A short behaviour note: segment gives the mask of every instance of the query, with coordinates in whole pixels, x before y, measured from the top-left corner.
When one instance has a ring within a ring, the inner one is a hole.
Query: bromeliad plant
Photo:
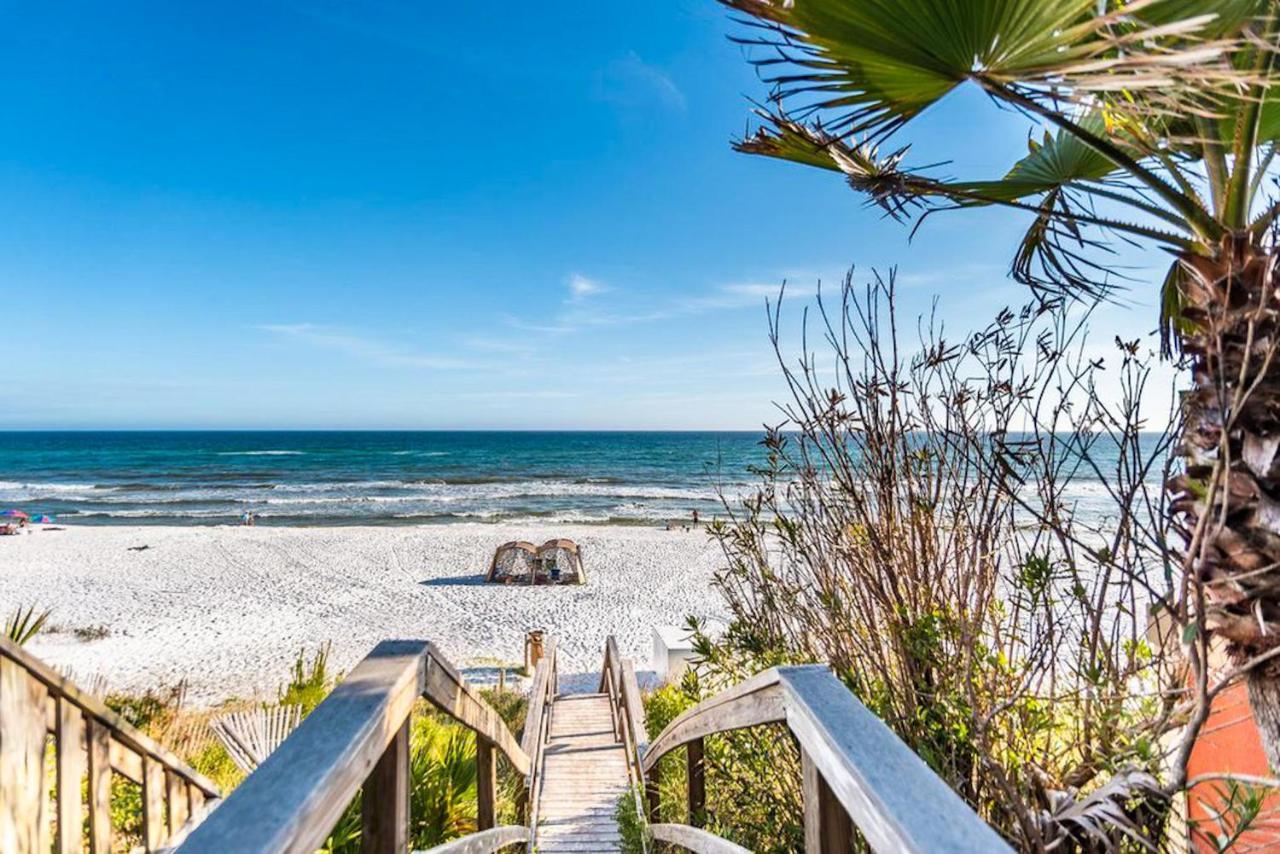
[[[44,629],[52,612],[47,610],[37,614],[35,605],[30,605],[25,610],[20,606],[10,615],[5,624],[5,636],[14,643],[20,646],[25,644]]]
[[[1249,695],[1272,766],[1280,766],[1280,382],[1276,225],[1280,205],[1270,198],[1270,170],[1280,136],[1277,48],[1278,0],[720,0],[747,17],[754,60],[773,87],[759,131],[736,144],[738,150],[832,170],[895,218],[922,216],[939,209],[998,205],[1028,212],[1032,222],[1012,261],[1013,276],[1040,292],[1077,298],[1105,296],[1122,281],[1107,268],[1118,240],[1162,248],[1174,257],[1161,283],[1165,339],[1183,354],[1192,385],[1183,402],[1182,471],[1168,483],[1182,582],[1167,605],[1179,622],[1197,690],[1191,728],[1203,723],[1214,690],[1207,664],[1211,639],[1219,638],[1237,667],[1227,677],[1247,675]],[[1023,112],[1042,135],[1002,178],[983,181],[949,180],[908,165],[909,149],[889,147],[924,111],[960,86],[976,86],[999,104]]]

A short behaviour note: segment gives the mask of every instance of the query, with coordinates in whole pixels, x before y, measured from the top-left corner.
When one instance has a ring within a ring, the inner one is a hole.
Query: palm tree
[[[1183,399],[1182,472],[1167,485],[1183,580],[1170,605],[1189,630],[1182,636],[1203,698],[1209,638],[1217,638],[1246,675],[1251,701],[1272,766],[1280,767],[1280,379],[1276,231],[1280,205],[1267,198],[1269,169],[1280,137],[1280,97],[1269,93],[1280,78],[1276,60],[1278,0],[746,0],[720,0],[744,15],[748,35],[741,38],[772,89],[757,132],[734,145],[739,150],[830,170],[900,220],[942,209],[997,205],[1027,211],[1032,222],[1011,263],[1014,278],[1055,297],[1101,297],[1121,283],[1106,267],[1116,239],[1163,248],[1174,258],[1161,284],[1162,328],[1189,368],[1191,388]],[[906,147],[891,147],[927,108],[965,84],[977,87],[999,104],[1020,111],[1045,132],[1001,179],[961,182],[936,176],[936,167],[911,168]],[[1196,727],[1208,712],[1203,699],[1191,719]]]

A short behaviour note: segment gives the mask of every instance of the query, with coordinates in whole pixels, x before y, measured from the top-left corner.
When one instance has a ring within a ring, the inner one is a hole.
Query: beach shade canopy
[[[53,517],[46,515],[39,515],[34,517],[31,521],[37,524],[52,524],[54,521]]]
[[[7,509],[0,512],[0,517],[25,519],[29,518],[28,514],[23,511],[15,509]]]
[[[573,540],[562,538],[558,538],[546,542],[537,549],[537,571],[540,577],[559,583],[572,584],[585,583],[586,577],[581,556],[581,549]]]
[[[501,583],[539,583],[582,584],[586,579],[579,547],[574,541],[562,538],[548,541],[539,547],[527,541],[514,541],[502,544],[496,549],[485,581]]]
[[[531,579],[537,555],[537,548],[534,544],[523,541],[511,541],[498,546],[495,550],[485,581],[490,582],[507,582],[515,580],[527,581]]]

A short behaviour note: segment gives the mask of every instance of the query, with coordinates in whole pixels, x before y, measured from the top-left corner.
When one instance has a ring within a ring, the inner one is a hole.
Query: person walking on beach
[[[699,520],[699,513],[697,509],[692,510],[692,522],[694,527],[697,527]]]

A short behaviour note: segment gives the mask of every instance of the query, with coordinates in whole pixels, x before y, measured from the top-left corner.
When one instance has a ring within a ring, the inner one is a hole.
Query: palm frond
[[[1149,774],[1131,768],[1117,774],[1101,787],[1081,797],[1072,792],[1049,791],[1050,809],[1043,812],[1039,818],[1043,837],[1047,840],[1046,850],[1120,850],[1122,839],[1142,850],[1156,851],[1156,847],[1147,828],[1134,815],[1134,804],[1161,802],[1168,799],[1158,781]]]
[[[753,28],[765,34],[739,40],[767,50],[753,60],[775,89],[778,112],[800,120],[826,114],[828,130],[840,135],[857,134],[873,140],[893,132],[967,80],[977,80],[1001,86],[1020,84],[1049,99],[1074,98],[1084,101],[1100,92],[1151,92],[1157,104],[1178,95],[1188,97],[1236,83],[1247,74],[1226,59],[1239,44],[1239,29],[1259,0],[1209,0],[1195,5],[1195,15],[1185,0],[1140,0],[1098,15],[1096,0],[970,0],[962,3],[938,0],[720,0],[726,5],[750,16]],[[1189,79],[1198,85],[1189,87],[1172,85]]]
[[[741,152],[763,155],[840,172],[854,189],[867,194],[872,202],[879,205],[894,218],[901,218],[924,197],[940,195],[929,182],[900,168],[906,151],[905,147],[882,156],[877,146],[867,144],[851,145],[825,132],[820,124],[809,126],[761,113],[761,117],[773,124],[770,130],[761,129],[752,137],[734,143],[735,149]]]

